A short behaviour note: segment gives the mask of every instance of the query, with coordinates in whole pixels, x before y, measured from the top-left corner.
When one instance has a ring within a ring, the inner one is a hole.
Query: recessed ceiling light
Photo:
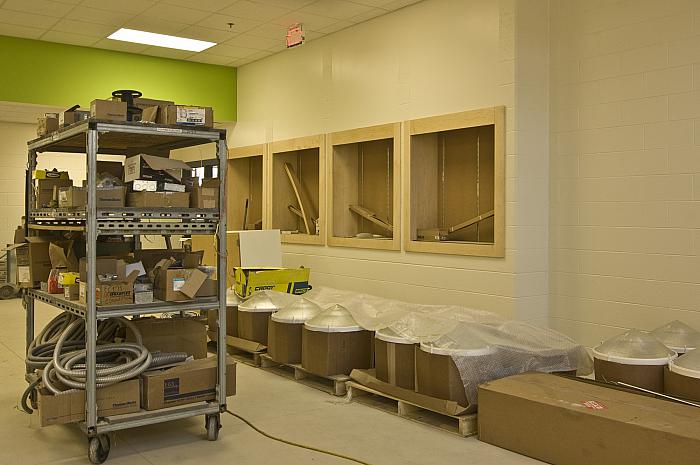
[[[122,28],[108,36],[108,39],[130,42],[168,48],[198,52],[205,50],[217,44],[216,43],[174,36]]]

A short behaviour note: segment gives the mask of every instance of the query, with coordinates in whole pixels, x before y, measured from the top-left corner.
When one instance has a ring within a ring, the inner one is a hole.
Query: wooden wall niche
[[[327,233],[329,246],[338,246],[394,250],[400,250],[400,123],[395,123],[334,133],[328,136],[328,228]]]
[[[505,108],[502,106],[410,121],[406,123],[405,147],[406,151],[405,173],[407,198],[405,216],[405,245],[406,251],[503,257],[505,252],[505,213],[504,209],[505,169]]]
[[[227,230],[258,229],[267,229],[269,225],[268,203],[265,198],[265,186],[267,177],[264,173],[265,168],[266,148],[264,144],[233,148],[229,150],[227,192],[228,209],[227,214]]]
[[[320,245],[324,244],[325,234],[325,189],[324,164],[325,158],[324,135],[318,135],[270,143],[271,163],[270,171],[272,180],[270,184],[271,214],[271,228],[282,230],[282,242]]]

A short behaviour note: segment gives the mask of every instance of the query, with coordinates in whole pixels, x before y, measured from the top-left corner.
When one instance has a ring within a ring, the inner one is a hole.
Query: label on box
[[[138,179],[133,181],[133,191],[137,191],[137,192],[141,191],[156,192],[157,190],[157,181],[151,180],[144,180]],[[133,170],[133,167],[130,168]]]
[[[59,196],[59,202],[63,203],[67,203],[67,191],[63,190],[60,190],[58,194]]]
[[[135,292],[134,295],[134,302],[137,304],[141,304],[152,303],[154,300],[154,294],[152,290],[150,291],[143,291]]]
[[[179,124],[204,125],[206,122],[206,110],[203,108],[201,108],[178,106],[176,110],[176,123]]]
[[[173,291],[180,291],[180,290],[184,285],[186,281],[185,278],[173,278]]]
[[[180,393],[179,387],[180,385],[180,378],[173,378],[171,379],[165,379],[163,384],[164,388],[163,396],[165,400],[172,400],[177,399]]]
[[[202,202],[202,208],[207,209],[211,209],[216,208],[216,201],[214,200],[208,199],[204,199]]]
[[[30,267],[28,266],[19,266],[18,269],[18,281],[21,283],[29,282],[31,279]]]
[[[185,185],[181,184],[164,182],[162,185],[163,187],[163,191],[178,192],[185,192]]]

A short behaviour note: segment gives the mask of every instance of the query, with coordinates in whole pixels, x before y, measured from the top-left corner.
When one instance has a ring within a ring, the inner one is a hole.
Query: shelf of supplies
[[[225,137],[225,130],[171,125],[158,125],[151,123],[127,122],[113,122],[92,119],[78,122],[54,132],[28,142],[29,150],[58,152],[81,153],[86,153],[86,140],[85,133],[90,129],[96,129],[100,132],[99,141],[99,153],[128,155],[141,153],[166,154],[171,150],[199,145],[217,141]]]
[[[394,123],[333,133],[327,136],[328,170],[328,188],[327,192],[328,212],[327,240],[330,246],[336,246],[393,250],[400,250],[400,133],[401,127],[400,123]]]
[[[96,427],[96,434],[100,434],[158,423],[183,419],[195,416],[220,413],[221,410],[218,404],[213,402],[202,402],[200,403],[165,408],[157,410],[141,410],[137,412],[126,414],[100,418]],[[86,424],[82,423],[79,425],[83,431],[87,432]]]
[[[180,209],[158,208],[149,209],[141,208],[112,208],[97,210],[97,227],[99,235],[150,234],[204,234],[208,235],[215,234],[220,215],[218,209]],[[84,231],[86,213],[84,209],[79,210],[69,209],[37,209],[30,212],[31,222],[29,228],[40,230],[63,230]]]
[[[97,316],[101,319],[125,316],[131,316],[162,313],[171,313],[185,311],[218,309],[218,298],[213,297],[195,299],[191,301],[175,302],[154,301],[153,303],[104,306],[97,306]],[[71,301],[66,299],[60,294],[50,294],[44,291],[33,289],[28,289],[28,295],[34,299],[48,304],[60,309],[84,318],[86,315],[86,305],[76,301]]]

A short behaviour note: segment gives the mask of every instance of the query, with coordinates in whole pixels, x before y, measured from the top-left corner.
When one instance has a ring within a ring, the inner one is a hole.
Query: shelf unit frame
[[[391,123],[386,124],[331,133],[327,135],[326,140],[327,168],[326,172],[327,180],[327,242],[329,246],[361,248],[387,250],[401,250],[401,244],[401,123]],[[342,237],[334,235],[334,222],[335,208],[343,208],[336,204],[334,192],[334,182],[335,146],[384,140],[392,139],[392,190],[391,194],[393,231],[391,239],[362,239],[351,237]]]
[[[28,347],[34,337],[34,305],[37,300],[86,319],[86,417],[79,427],[91,438],[113,431],[202,415],[218,415],[226,410],[226,345],[217,346],[217,380],[215,401],[151,411],[142,410],[131,414],[108,417],[98,417],[96,398],[96,353],[97,321],[111,317],[183,312],[189,310],[218,310],[219,339],[225,338],[226,318],[226,193],[224,188],[219,190],[219,209],[150,209],[133,208],[103,209],[96,206],[96,172],[97,154],[131,155],[145,151],[167,155],[170,150],[215,142],[220,180],[225,185],[227,161],[226,130],[126,122],[118,123],[91,119],[28,142],[28,173],[25,186],[25,205],[27,221],[27,236],[40,229],[84,231],[86,236],[87,278],[87,296],[85,305],[34,289],[26,289],[22,298],[26,313],[26,343]],[[218,297],[198,299],[184,302],[156,302],[144,305],[138,304],[96,307],[95,296],[96,247],[98,235],[134,235],[136,245],[141,234],[216,234],[219,252],[217,265],[218,285]],[[37,164],[37,157],[40,152],[84,153],[86,157],[87,191],[87,205],[84,210],[70,211],[63,209],[35,209],[31,175]],[[158,224],[153,228],[143,228],[138,224]],[[197,226],[188,229],[187,222]],[[27,379],[31,378],[28,366]]]
[[[274,165],[276,156],[289,152],[311,149],[318,149],[318,218],[319,234],[313,235],[303,233],[295,234],[281,234],[282,243],[297,244],[324,245],[326,237],[326,191],[325,170],[326,156],[325,135],[319,135],[302,137],[279,141],[275,141],[268,144],[268,167],[267,171],[269,180],[267,184],[268,192],[268,202],[270,206],[269,220],[270,228],[279,229],[275,223],[275,191],[278,183],[288,183],[287,178],[275,179]]]
[[[403,182],[404,186],[404,249],[408,252],[416,252],[493,257],[505,257],[505,106],[487,108],[412,120],[404,122]],[[451,241],[437,242],[419,241],[412,238],[416,229],[412,211],[418,196],[413,192],[412,165],[413,150],[412,143],[413,136],[453,130],[473,128],[488,125],[494,125],[494,243]]]

